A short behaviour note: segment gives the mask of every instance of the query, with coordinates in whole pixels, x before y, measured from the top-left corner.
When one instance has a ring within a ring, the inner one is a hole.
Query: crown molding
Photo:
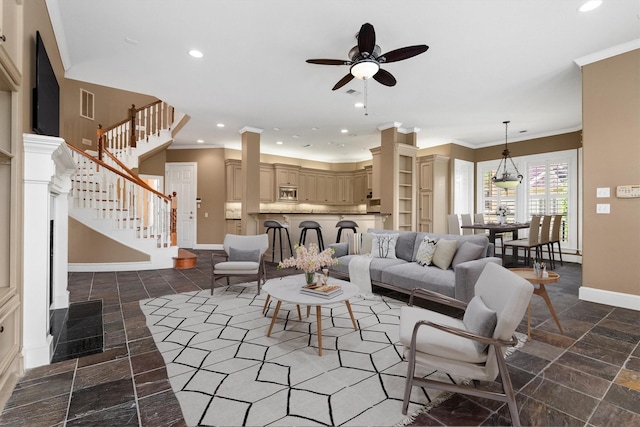
[[[248,132],[259,134],[260,134],[265,130],[263,129],[246,126],[239,130],[240,135],[241,134]]]
[[[625,43],[583,56],[574,60],[575,63],[580,67],[606,59],[615,56],[628,52],[633,50],[640,49],[640,39],[636,39]]]

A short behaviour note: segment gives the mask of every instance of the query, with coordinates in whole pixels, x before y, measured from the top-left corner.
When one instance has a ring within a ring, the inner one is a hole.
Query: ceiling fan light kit
[[[502,153],[502,159],[501,159],[495,174],[491,180],[496,187],[506,189],[511,189],[516,187],[523,181],[523,175],[518,170],[510,155],[510,153],[507,147],[507,128],[510,121],[504,121],[505,129],[505,147]],[[509,161],[513,168],[511,172],[507,169]]]
[[[367,60],[362,60],[352,65],[350,71],[353,76],[358,79],[363,80],[369,79],[373,77],[378,72],[380,68],[379,63],[372,59],[365,59]]]

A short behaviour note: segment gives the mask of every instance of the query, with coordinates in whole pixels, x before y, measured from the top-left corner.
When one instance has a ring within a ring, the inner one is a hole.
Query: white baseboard
[[[145,262],[113,263],[68,263],[68,272],[102,272],[125,271],[149,270],[159,268],[152,265],[151,261],[143,261]],[[166,268],[173,268],[170,266]]]
[[[586,287],[582,285],[579,289],[579,299],[581,300],[623,308],[640,311],[640,295],[635,295]]]
[[[223,245],[221,244],[194,244],[194,245],[193,249],[208,250],[223,250]]]

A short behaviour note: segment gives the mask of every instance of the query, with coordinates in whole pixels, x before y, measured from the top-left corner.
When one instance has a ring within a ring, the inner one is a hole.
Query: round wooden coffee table
[[[303,274],[299,275],[286,276],[280,279],[270,279],[262,288],[268,295],[263,311],[265,311],[270,297],[274,298],[277,302],[267,334],[269,337],[274,325],[282,302],[292,303],[297,305],[299,319],[300,313],[299,305],[307,305],[307,317],[309,314],[309,306],[316,306],[316,315],[318,342],[318,354],[322,357],[322,341],[321,306],[324,305],[344,302],[347,308],[353,324],[354,330],[358,330],[356,322],[348,299],[353,297],[360,292],[359,287],[349,282],[333,278],[329,278],[329,284],[336,284],[341,286],[343,293],[334,297],[329,299],[301,293],[300,290],[305,284],[305,278]]]
[[[534,270],[530,268],[514,268],[509,270],[512,271],[538,287],[534,288],[533,293],[542,297],[545,301],[553,318],[561,333],[563,332],[562,328],[545,287],[545,285],[557,283],[560,278],[559,274],[552,272],[547,272],[549,277],[544,277],[536,276]],[[529,303],[527,324],[528,334],[528,339],[530,339],[530,332],[531,328],[530,324],[531,320],[531,309]]]

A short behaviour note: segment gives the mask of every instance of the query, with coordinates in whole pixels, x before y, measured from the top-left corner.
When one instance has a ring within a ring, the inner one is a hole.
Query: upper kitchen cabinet
[[[290,166],[288,165],[276,164],[274,165],[276,176],[276,185],[279,187],[286,186],[290,186],[297,187],[299,184],[299,168]]]
[[[226,174],[226,202],[237,202],[242,200],[242,171],[241,162],[236,160],[225,160]]]
[[[266,203],[270,203],[275,201],[275,176],[274,169],[271,165],[265,164],[260,164],[260,202]]]
[[[14,0],[0,0],[0,90],[9,91],[17,91],[21,85],[22,77],[20,69],[17,65],[22,63],[21,25],[22,21],[22,1]]]

